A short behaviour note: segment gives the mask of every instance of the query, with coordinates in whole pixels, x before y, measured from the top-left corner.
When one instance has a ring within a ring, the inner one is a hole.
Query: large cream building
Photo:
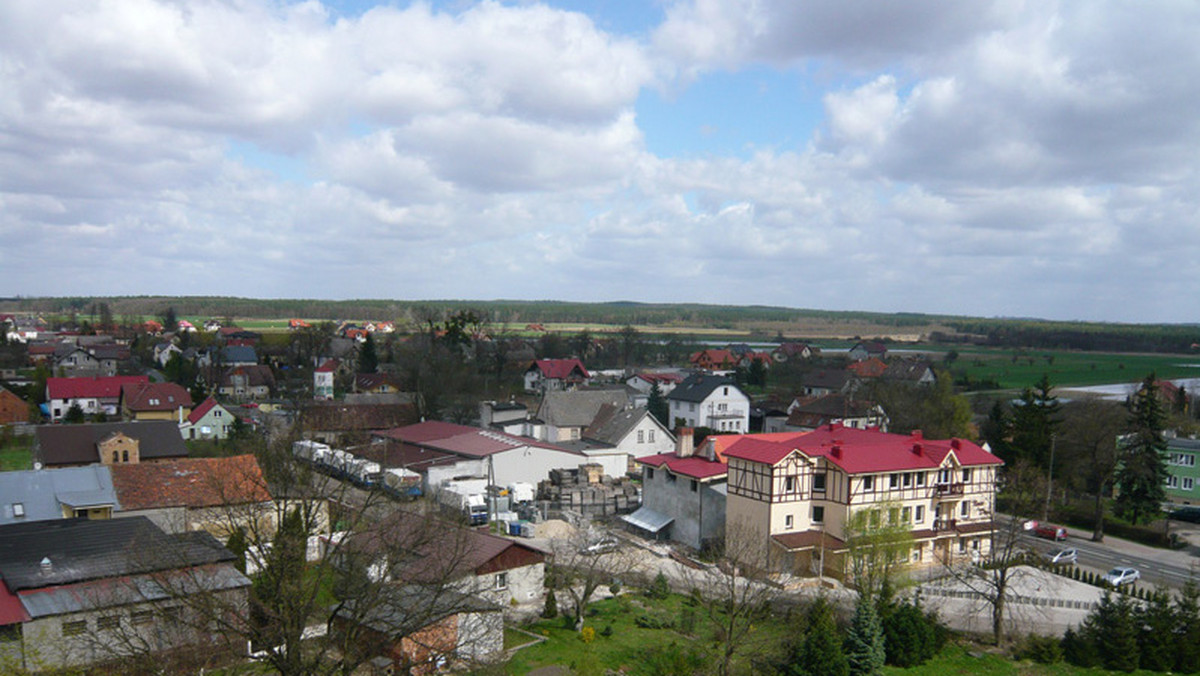
[[[726,510],[726,550],[742,559],[807,576],[822,568],[824,574],[839,577],[846,575],[847,523],[860,510],[874,511],[874,519],[898,519],[910,525],[912,536],[910,559],[915,565],[986,553],[992,528],[997,470],[1003,461],[971,441],[924,439],[919,431],[907,435],[889,434],[873,429],[855,429],[832,423],[810,432],[745,435],[729,443],[723,451],[728,464],[728,494]]]

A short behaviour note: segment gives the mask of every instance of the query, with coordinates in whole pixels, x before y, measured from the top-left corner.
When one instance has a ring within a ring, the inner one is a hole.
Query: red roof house
[[[569,359],[546,359],[534,361],[525,372],[525,390],[530,391],[538,391],[572,389],[589,381],[591,377],[581,361],[575,358]]]

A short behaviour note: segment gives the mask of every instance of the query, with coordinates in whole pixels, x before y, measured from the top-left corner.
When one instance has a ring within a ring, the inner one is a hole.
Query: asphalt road
[[[1022,533],[1022,543],[1042,554],[1066,547],[1072,547],[1078,550],[1078,566],[1099,573],[1104,573],[1115,567],[1132,567],[1139,570],[1143,581],[1150,584],[1180,589],[1194,573],[1200,576],[1200,561],[1185,550],[1169,552],[1140,547],[1133,551],[1125,543],[1103,542],[1094,542],[1086,537],[1069,537],[1065,542],[1055,543],[1047,539],[1036,537],[1028,533]]]

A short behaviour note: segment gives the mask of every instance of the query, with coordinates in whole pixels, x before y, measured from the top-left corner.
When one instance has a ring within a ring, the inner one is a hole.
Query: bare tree
[[[614,538],[597,529],[579,528],[569,537],[553,540],[550,545],[553,563],[548,573],[553,593],[560,591],[566,594],[572,603],[568,613],[574,618],[576,630],[582,629],[588,607],[598,589],[612,584],[628,574],[635,567],[631,552]]]
[[[1094,499],[1093,513],[1095,521],[1092,540],[1098,542],[1104,539],[1104,497],[1110,490],[1116,468],[1117,450],[1117,437],[1125,431],[1128,412],[1120,403],[1095,399],[1086,399],[1066,404],[1062,409],[1063,419],[1060,430],[1060,445],[1066,457],[1065,466],[1069,468],[1070,475],[1076,477],[1080,488],[1093,495]]]

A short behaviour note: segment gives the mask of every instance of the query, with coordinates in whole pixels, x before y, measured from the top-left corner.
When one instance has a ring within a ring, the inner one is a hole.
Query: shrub
[[[604,628],[600,632],[601,636],[608,638],[612,636],[614,632],[611,623],[610,624],[606,624]]]
[[[646,595],[650,598],[658,600],[664,600],[669,596],[670,590],[669,584],[664,573],[660,571],[654,579],[647,591]]]
[[[1017,657],[1034,661],[1043,664],[1051,664],[1061,661],[1063,657],[1063,646],[1058,638],[1040,636],[1033,634],[1029,634],[1020,645],[1016,651]]]
[[[575,627],[575,619],[569,614],[563,614],[562,617],[562,625],[564,629],[568,629],[573,630]]]
[[[586,626],[579,632],[579,639],[586,644],[591,643],[595,640],[596,633],[593,627]]]
[[[558,616],[558,610],[555,592],[551,589],[547,593],[544,607],[541,616],[543,618],[552,619]]]
[[[696,615],[695,610],[686,606],[682,606],[679,624],[679,631],[686,635],[690,635],[694,634],[696,621]]]
[[[650,614],[642,614],[635,618],[635,625],[642,628],[653,629],[661,629],[670,628],[672,625],[670,621]]]
[[[621,586],[619,582],[613,582],[608,588],[611,594],[615,596],[619,594],[621,590]]]

